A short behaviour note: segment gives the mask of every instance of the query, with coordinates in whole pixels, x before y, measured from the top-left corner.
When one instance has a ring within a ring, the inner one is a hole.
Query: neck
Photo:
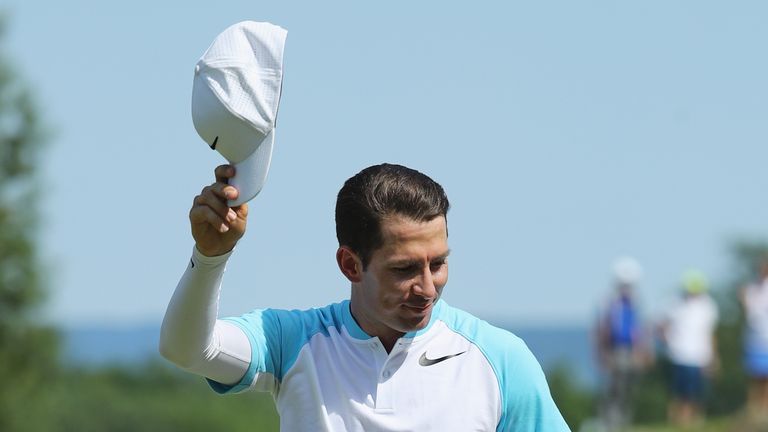
[[[377,325],[374,320],[370,320],[364,308],[360,307],[354,299],[354,290],[350,302],[350,311],[353,318],[357,324],[364,332],[370,336],[378,338],[388,354],[390,353],[398,339],[405,334],[380,324]]]
[[[383,346],[386,352],[389,354],[392,350],[398,338],[387,338],[379,337],[379,339]]]

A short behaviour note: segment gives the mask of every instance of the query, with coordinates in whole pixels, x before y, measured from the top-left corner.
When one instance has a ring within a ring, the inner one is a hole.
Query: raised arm
[[[217,320],[219,295],[226,262],[237,242],[245,232],[248,209],[246,204],[233,208],[227,207],[227,199],[236,199],[238,191],[227,183],[227,179],[234,175],[234,167],[223,164],[215,169],[216,182],[204,188],[194,200],[189,216],[195,247],[188,266],[177,287],[167,309],[162,325],[159,350],[166,359],[187,370],[225,384],[234,384],[244,375],[250,363],[250,343],[242,330],[230,323]]]

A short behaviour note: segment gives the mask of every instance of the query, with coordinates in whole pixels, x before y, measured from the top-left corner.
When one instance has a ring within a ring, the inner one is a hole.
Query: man
[[[638,262],[630,257],[621,257],[615,261],[613,269],[615,290],[597,323],[597,352],[600,365],[606,374],[606,387],[602,390],[601,415],[607,428],[611,430],[623,430],[632,422],[631,395],[636,375],[650,360],[644,335],[637,301],[633,292],[640,279],[642,270]]]
[[[704,274],[697,270],[689,270],[683,276],[681,297],[670,309],[661,325],[662,336],[666,345],[667,355],[672,365],[671,387],[672,395],[668,409],[668,414],[671,421],[678,426],[689,427],[702,419],[703,396],[708,377],[714,374],[719,366],[719,361],[715,331],[719,315],[717,305],[708,293],[708,283]]]
[[[768,428],[768,255],[761,259],[759,265],[757,279],[743,287],[739,292],[739,298],[744,311],[746,322],[744,340],[744,366],[749,379],[749,385],[747,401],[747,412],[750,419],[763,427],[763,429]]]
[[[521,339],[446,304],[440,297],[448,278],[447,212],[450,204],[441,186],[422,173],[399,165],[385,164],[369,167],[347,180],[337,196],[336,228],[339,245],[336,255],[338,267],[351,284],[350,299],[318,309],[304,311],[256,310],[240,317],[217,320],[216,314],[221,280],[227,259],[246,229],[247,204],[228,209],[226,200],[236,198],[239,192],[226,181],[235,174],[232,165],[216,168],[217,181],[195,198],[190,217],[195,246],[190,263],[171,300],[163,324],[160,349],[165,358],[190,371],[207,377],[214,390],[223,393],[252,389],[273,393],[284,431],[562,431],[569,430],[552,399],[542,369]]]

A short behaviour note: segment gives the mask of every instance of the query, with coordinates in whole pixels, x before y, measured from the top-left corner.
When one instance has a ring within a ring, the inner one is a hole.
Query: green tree
[[[743,407],[746,399],[747,377],[743,367],[743,340],[745,328],[745,317],[738,300],[738,291],[747,284],[756,280],[760,261],[768,256],[768,242],[753,240],[733,242],[730,248],[731,262],[729,274],[722,289],[716,295],[721,313],[721,322],[717,329],[718,349],[720,361],[720,369],[714,380],[708,403],[708,411],[715,415],[734,412]]]
[[[42,303],[44,296],[41,265],[36,246],[36,237],[38,225],[38,172],[40,151],[45,140],[38,112],[30,92],[9,61],[7,53],[4,49],[0,51],[0,383],[0,430],[28,430],[35,422],[34,418],[22,419],[30,414],[30,409],[39,398],[40,390],[55,370],[57,349],[56,336],[53,330],[35,325],[32,315]],[[5,35],[7,19],[0,15],[0,43]]]
[[[569,427],[573,430],[578,430],[581,424],[589,418],[595,415],[596,409],[596,397],[594,393],[582,387],[577,381],[573,379],[573,372],[567,363],[561,363],[547,371],[547,380],[554,400]]]

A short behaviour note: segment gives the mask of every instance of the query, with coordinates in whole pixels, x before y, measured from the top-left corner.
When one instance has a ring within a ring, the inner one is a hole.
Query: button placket
[[[394,402],[397,377],[394,376],[398,365],[402,363],[402,356],[405,355],[404,350],[405,343],[398,341],[394,346],[390,353],[386,357],[379,370],[379,381],[377,388],[376,409],[390,410],[394,408],[393,404]]]

